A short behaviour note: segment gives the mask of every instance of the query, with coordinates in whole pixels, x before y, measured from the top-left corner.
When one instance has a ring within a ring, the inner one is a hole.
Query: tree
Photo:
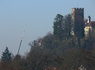
[[[57,14],[57,15],[54,22],[54,34],[57,38],[62,39],[63,35],[62,36],[63,32],[62,24],[63,22],[63,16],[59,14]]]
[[[1,62],[0,66],[0,70],[13,70],[12,63],[12,59],[11,54],[8,49],[8,47],[6,47],[5,51],[3,53],[1,59],[1,60],[0,64]]]
[[[5,63],[7,62],[11,62],[12,59],[11,54],[8,49],[8,47],[6,47],[5,51],[3,53],[1,58],[2,62],[6,62]]]
[[[66,15],[64,19],[65,23],[64,24],[64,28],[65,38],[70,38],[71,36],[71,14],[67,14],[69,15]]]
[[[55,19],[54,26],[54,35],[58,38],[62,40],[65,39],[69,38],[71,36],[70,32],[71,34],[71,15],[69,14],[63,17],[62,15],[58,14],[57,15]]]

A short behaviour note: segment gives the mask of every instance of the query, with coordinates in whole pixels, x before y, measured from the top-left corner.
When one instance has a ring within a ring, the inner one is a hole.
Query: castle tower
[[[84,37],[84,25],[85,27],[84,20],[84,8],[72,8],[72,34],[76,36],[77,37]]]
[[[92,17],[88,16],[88,22],[86,23],[90,23],[91,22],[91,18]]]

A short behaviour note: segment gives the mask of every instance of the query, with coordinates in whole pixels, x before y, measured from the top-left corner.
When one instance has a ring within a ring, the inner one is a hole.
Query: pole
[[[22,41],[21,39],[19,46],[19,48],[17,54],[18,55],[21,47]]]

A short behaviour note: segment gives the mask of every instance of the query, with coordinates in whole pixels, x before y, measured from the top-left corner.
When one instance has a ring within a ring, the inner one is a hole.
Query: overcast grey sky
[[[60,13],[59,14],[65,15],[69,13],[71,13],[71,9],[74,8],[85,8],[85,18],[90,15],[92,18],[92,20],[95,20],[95,9],[94,4],[95,6],[95,1],[93,0],[0,0],[0,56],[4,50],[6,46],[8,46],[10,51],[14,54],[16,54],[18,49],[19,44],[22,36],[24,35],[24,40],[23,38],[22,46],[20,52],[20,54],[24,55],[25,53],[29,51],[30,47],[29,45],[28,47],[28,43],[40,37],[42,37],[47,34],[47,33],[51,31],[52,33],[53,29],[52,28],[54,19],[56,15],[56,14]],[[24,30],[25,32],[23,35]]]

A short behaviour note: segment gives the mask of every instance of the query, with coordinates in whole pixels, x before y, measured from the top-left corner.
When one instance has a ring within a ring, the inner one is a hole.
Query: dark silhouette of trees
[[[12,64],[12,57],[10,51],[9,52],[8,47],[6,47],[6,48],[2,55],[0,65],[0,70],[13,70],[12,66],[11,62]]]
[[[54,34],[57,38],[62,39],[63,37],[63,27],[62,29],[63,23],[63,16],[59,14],[58,13],[54,21],[54,27],[53,25],[54,30]]]
[[[1,61],[6,63],[7,62],[11,62],[12,59],[11,54],[8,49],[8,47],[6,47],[6,48],[2,55],[1,60]]]
[[[71,14],[69,14],[65,16],[64,19],[64,35],[65,33],[64,37],[68,38],[67,39],[71,37],[71,22],[72,24],[71,20],[72,22],[71,18]]]
[[[70,38],[71,34],[70,35],[71,31],[71,15],[69,14],[63,17],[62,15],[58,14],[57,15],[54,21],[54,35],[61,40],[63,39],[67,39]]]

